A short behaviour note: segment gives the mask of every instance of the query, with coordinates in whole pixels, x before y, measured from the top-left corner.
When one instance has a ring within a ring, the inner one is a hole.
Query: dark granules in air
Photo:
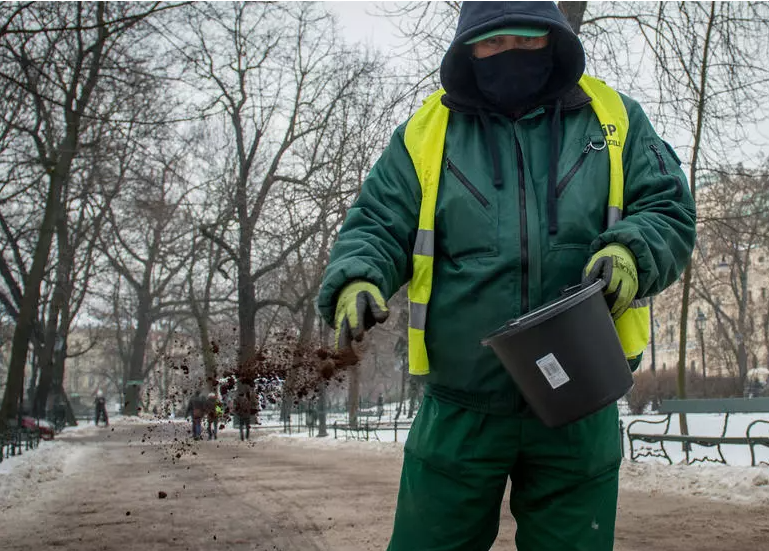
[[[347,369],[356,365],[360,359],[352,349],[338,352],[320,345],[300,343],[296,336],[287,332],[280,332],[273,335],[264,346],[258,347],[250,360],[226,368],[219,363],[221,346],[217,341],[211,341],[208,349],[217,361],[216,373],[205,380],[207,388],[221,396],[223,411],[218,428],[224,429],[233,415],[237,415],[239,405],[242,412],[244,401],[248,404],[250,414],[258,418],[260,411],[288,399],[295,405],[302,401],[314,401],[322,387],[343,382]],[[141,440],[143,444],[162,444],[159,449],[164,456],[163,460],[175,464],[185,456],[194,456],[201,442],[194,440],[189,425],[180,425],[169,420],[158,436],[152,433],[162,425],[151,425],[147,427]],[[189,378],[193,356],[198,356],[200,351],[188,346],[186,358],[165,357],[164,361],[171,369],[179,371]],[[172,390],[167,396],[172,402],[186,406],[192,396],[186,392]],[[169,419],[170,409],[157,413],[158,419]],[[168,438],[169,427],[175,436],[171,442]],[[206,434],[204,417],[203,439]]]

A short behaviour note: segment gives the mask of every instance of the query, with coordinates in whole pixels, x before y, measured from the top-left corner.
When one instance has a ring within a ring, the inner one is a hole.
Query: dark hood
[[[496,28],[523,25],[546,26],[550,28],[554,59],[552,75],[545,87],[540,101],[544,102],[570,91],[578,81],[585,69],[585,56],[581,43],[554,2],[512,1],[464,1],[462,5],[455,37],[441,63],[440,76],[442,85],[447,93],[443,101],[449,107],[463,109],[491,108],[478,90],[475,81],[471,57],[471,46],[464,44],[467,40]]]

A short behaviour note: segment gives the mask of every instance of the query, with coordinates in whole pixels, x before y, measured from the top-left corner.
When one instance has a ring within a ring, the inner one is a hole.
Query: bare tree
[[[713,177],[700,196],[701,226],[696,257],[693,263],[693,288],[695,298],[706,304],[713,320],[720,364],[739,377],[741,388],[745,381],[752,355],[754,364],[758,362],[758,350],[764,345],[767,314],[764,297],[759,298],[757,284],[766,276],[763,262],[769,240],[769,197],[767,193],[769,177],[764,170],[748,171],[742,169],[731,175],[724,173]]]
[[[18,98],[19,114],[5,118],[5,122],[16,134],[19,152],[32,151],[23,162],[44,185],[44,211],[39,224],[30,266],[24,277],[23,295],[18,313],[12,348],[12,353],[0,417],[0,423],[15,416],[22,393],[22,381],[40,297],[40,287],[48,264],[51,247],[64,207],[64,191],[71,177],[73,165],[81,150],[84,121],[99,115],[94,103],[100,84],[109,78],[111,69],[120,66],[121,41],[134,38],[130,32],[138,23],[162,7],[157,3],[138,8],[129,4],[108,4],[100,2],[89,4],[30,3],[19,6],[11,4],[3,7],[0,40],[0,79],[3,87],[13,86],[13,98]]]
[[[235,164],[232,168],[230,196],[235,222],[234,232],[216,240],[224,252],[225,260],[236,267],[241,362],[251,357],[256,347],[255,317],[259,309],[277,304],[298,309],[302,304],[283,304],[273,297],[259,300],[257,287],[261,279],[277,268],[317,230],[316,218],[310,212],[303,220],[305,227],[289,226],[284,216],[270,207],[283,186],[302,186],[327,163],[330,152],[323,147],[330,117],[343,99],[353,93],[355,84],[372,66],[338,45],[331,17],[317,5],[292,5],[232,3],[228,5],[200,4],[190,11],[187,27],[176,36],[169,34],[183,56],[190,74],[195,76],[194,86],[207,96],[202,110],[222,112],[221,124]]]
[[[187,303],[183,295],[183,271],[190,259],[191,252],[188,246],[189,226],[184,223],[184,209],[189,191],[181,177],[182,151],[144,157],[142,165],[135,170],[132,193],[125,193],[114,202],[108,213],[108,221],[101,245],[101,250],[118,276],[128,284],[135,301],[132,316],[135,321],[132,333],[125,395],[125,412],[129,415],[136,415],[138,411],[141,386],[146,376],[145,357],[152,324],[172,312],[178,312]]]

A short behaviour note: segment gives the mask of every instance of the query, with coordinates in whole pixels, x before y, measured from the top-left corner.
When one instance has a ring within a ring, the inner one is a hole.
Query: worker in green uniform
[[[552,2],[463,2],[456,35],[443,60],[440,74],[443,88],[397,130],[350,209],[332,251],[318,299],[321,315],[336,328],[336,345],[342,349],[389,316],[385,300],[410,281],[409,362],[410,372],[426,377],[425,398],[407,440],[390,551],[487,551],[496,539],[505,484],[511,480],[510,508],[517,524],[516,541],[518,551],[607,551],[613,548],[621,452],[616,404],[561,428],[549,429],[532,413],[493,351],[480,345],[483,338],[507,321],[558,297],[562,289],[585,281],[604,280],[606,298],[625,347],[620,321],[678,278],[691,256],[695,239],[695,207],[676,153],[656,133],[638,103],[585,74],[584,48]],[[641,350],[625,350],[635,366]]]

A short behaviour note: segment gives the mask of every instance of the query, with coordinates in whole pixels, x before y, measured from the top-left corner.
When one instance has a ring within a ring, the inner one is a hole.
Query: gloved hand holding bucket
[[[637,291],[637,274],[632,253],[622,245],[612,244],[595,254],[585,268],[582,285],[569,289],[564,296],[508,323],[485,339],[482,344],[491,347],[513,378],[527,402],[540,419],[549,427],[558,427],[583,418],[611,404],[626,394],[633,385],[632,375],[613,322],[629,307]]]

